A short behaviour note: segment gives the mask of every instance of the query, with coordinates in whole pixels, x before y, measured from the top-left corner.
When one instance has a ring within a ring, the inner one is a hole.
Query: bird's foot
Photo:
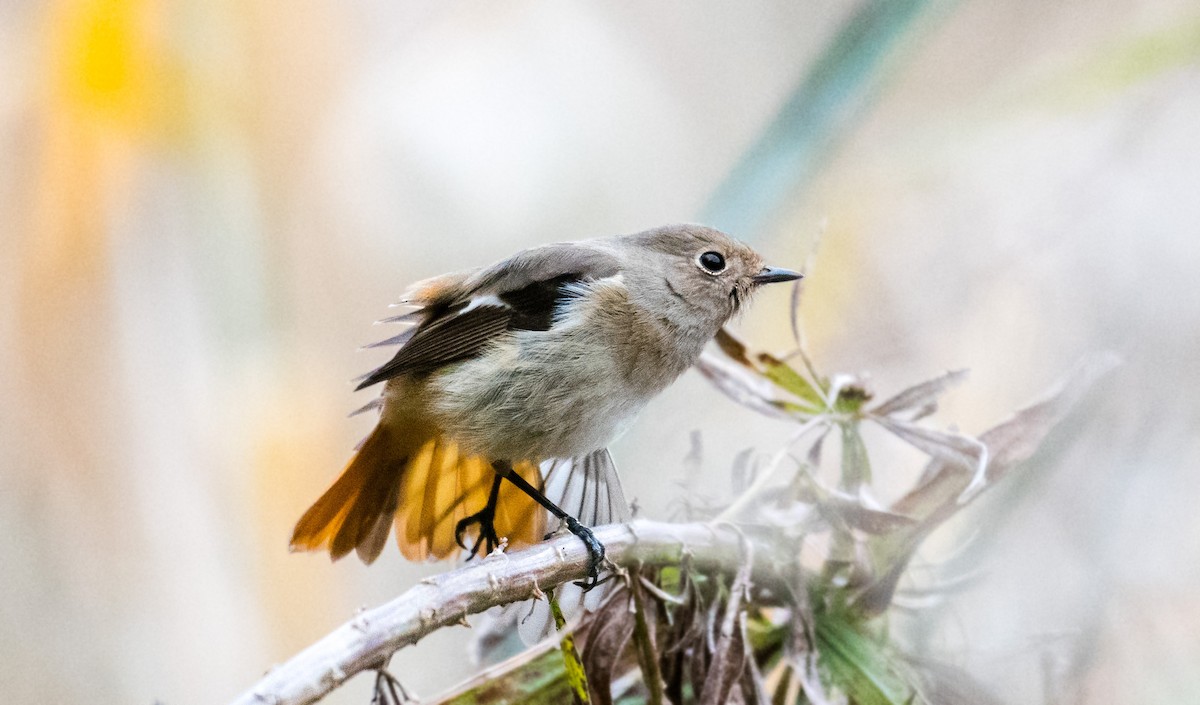
[[[417,702],[414,697],[407,691],[397,678],[390,673],[382,664],[376,670],[376,677],[371,705],[404,705]]]
[[[568,516],[564,521],[567,529],[584,543],[589,555],[587,575],[586,579],[574,583],[582,588],[585,593],[605,582],[598,579],[600,567],[605,559],[605,547],[595,536],[592,530],[578,522],[575,518]]]
[[[494,527],[495,507],[489,505],[482,510],[466,517],[457,523],[455,529],[455,540],[460,547],[468,552],[467,561],[479,555],[481,546],[485,549],[484,554],[485,556],[493,552],[500,543]],[[464,541],[464,535],[472,525],[478,525],[478,536],[469,550]]]

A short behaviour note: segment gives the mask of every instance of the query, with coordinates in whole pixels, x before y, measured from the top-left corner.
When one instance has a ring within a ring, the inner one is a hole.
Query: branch
[[[533,597],[543,589],[586,577],[587,551],[575,536],[566,536],[509,554],[496,553],[458,569],[425,579],[389,603],[364,611],[285,663],[270,670],[261,681],[233,701],[234,705],[298,705],[315,702],[359,672],[381,666],[396,651],[447,625],[462,624],[467,615]],[[788,573],[780,568],[796,561],[798,549],[778,532],[736,528],[728,524],[715,525],[705,523],[673,524],[640,520],[629,523],[596,528],[595,535],[605,545],[607,558],[619,566],[678,564],[685,554],[690,554],[694,565],[703,570],[735,573],[743,561],[744,541],[750,540],[754,556],[753,573],[762,584],[773,585]]]

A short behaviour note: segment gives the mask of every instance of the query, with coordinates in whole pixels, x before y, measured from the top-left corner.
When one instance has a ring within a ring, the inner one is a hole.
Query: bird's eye
[[[700,267],[708,273],[713,274],[717,274],[723,271],[726,267],[726,261],[723,255],[715,251],[707,251],[700,255],[697,261]]]

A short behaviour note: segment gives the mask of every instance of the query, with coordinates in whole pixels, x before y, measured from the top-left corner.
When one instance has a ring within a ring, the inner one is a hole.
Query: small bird
[[[392,359],[364,377],[357,389],[384,383],[381,395],[362,410],[378,409],[378,422],[334,484],[300,517],[291,540],[292,550],[328,550],[334,560],[355,550],[366,564],[379,557],[392,525],[402,554],[411,560],[442,559],[462,548],[472,557],[482,548],[489,554],[505,539],[510,547],[542,541],[549,512],[585,543],[590,554],[587,588],[595,585],[605,550],[588,526],[627,518],[628,508],[607,446],[628,427],[642,407],[696,361],[703,348],[763,284],[799,279],[797,272],[765,266],[757,252],[719,231],[698,225],[671,225],[630,235],[547,245],[524,250],[492,266],[433,277],[411,286],[402,301],[416,310],[385,320],[412,324],[403,333],[375,345],[400,345]]]

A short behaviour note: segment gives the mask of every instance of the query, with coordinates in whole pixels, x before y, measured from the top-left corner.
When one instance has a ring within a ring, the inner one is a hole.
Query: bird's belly
[[[435,388],[433,412],[444,432],[453,437],[467,452],[494,459],[539,461],[543,459],[580,456],[606,446],[627,429],[646,402],[661,389],[648,389],[631,381],[613,357],[583,342],[577,344],[521,345],[516,342],[496,346],[483,356],[447,368],[430,381]]]

